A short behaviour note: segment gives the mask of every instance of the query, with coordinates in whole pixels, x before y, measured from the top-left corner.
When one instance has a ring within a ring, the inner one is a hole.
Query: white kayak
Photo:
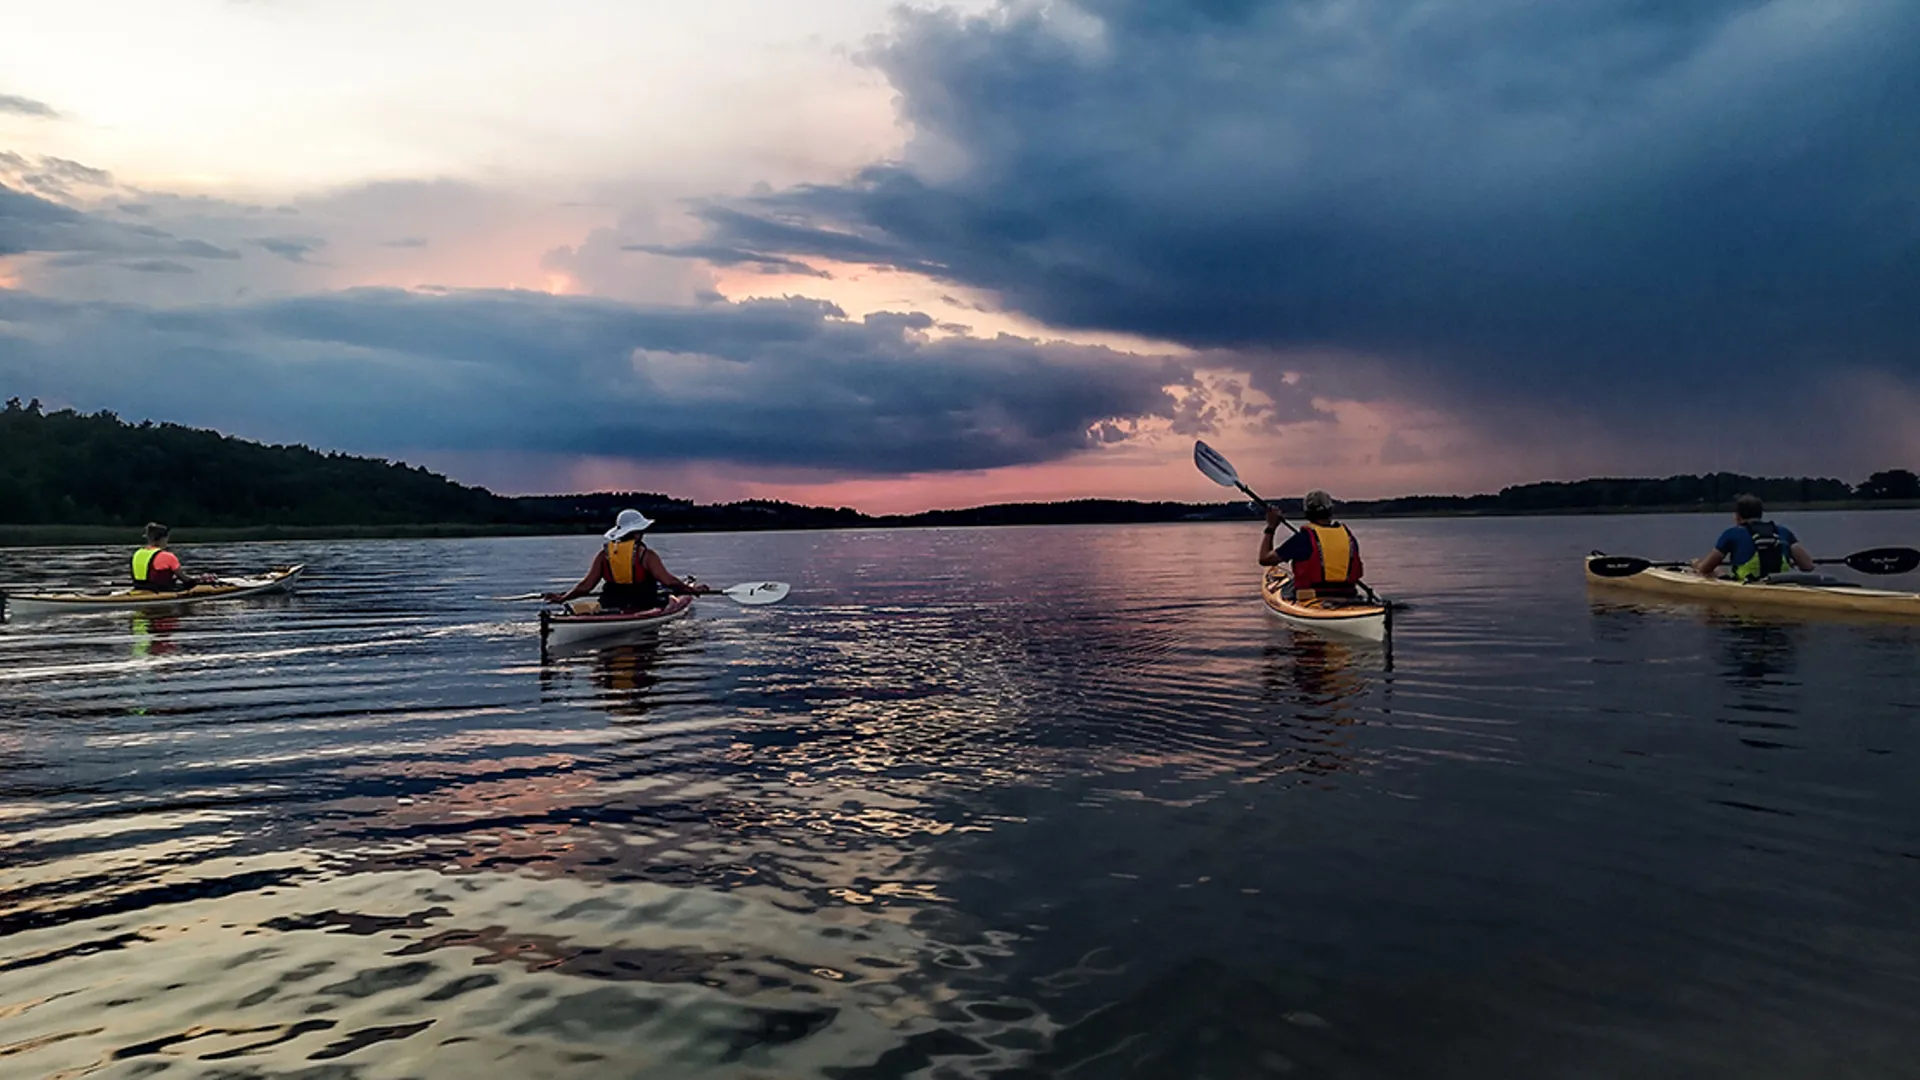
[[[144,610],[175,608],[216,600],[232,600],[290,591],[304,569],[304,564],[275,569],[260,576],[223,580],[218,584],[196,586],[190,589],[172,592],[155,592],[142,589],[127,589],[104,593],[0,594],[0,604],[12,615],[36,615],[111,610],[135,609]]]
[[[690,613],[694,600],[692,595],[676,595],[660,608],[638,612],[605,612],[592,600],[575,601],[564,607],[542,610],[540,614],[540,628],[543,648],[560,648],[588,641],[647,630],[678,619]]]
[[[1389,629],[1390,615],[1388,606],[1360,599],[1318,598],[1301,601],[1287,599],[1284,590],[1291,580],[1290,568],[1282,566],[1268,568],[1263,583],[1263,596],[1270,613],[1290,624],[1373,641],[1384,641]]]

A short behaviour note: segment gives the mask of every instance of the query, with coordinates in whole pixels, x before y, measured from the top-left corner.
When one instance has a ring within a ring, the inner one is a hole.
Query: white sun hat
[[[604,534],[608,542],[615,542],[632,533],[643,531],[651,527],[655,523],[635,509],[625,509],[618,514],[615,526]]]

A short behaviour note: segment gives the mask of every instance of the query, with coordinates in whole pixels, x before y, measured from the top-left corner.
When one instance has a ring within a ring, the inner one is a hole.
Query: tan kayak
[[[1287,599],[1283,591],[1291,579],[1290,570],[1282,565],[1268,568],[1263,583],[1263,595],[1270,612],[1290,624],[1376,641],[1384,640],[1388,629],[1388,607],[1357,600],[1333,599],[1315,599],[1299,602]]]
[[[1628,576],[1600,576],[1587,567],[1586,577],[1589,585],[1678,599],[1735,606],[1758,606],[1902,616],[1920,619],[1920,594],[1856,586],[1833,579],[1832,584],[1796,584],[1740,583],[1724,577],[1706,578],[1685,567],[1653,567]],[[1583,566],[1602,556],[1596,553],[1583,560]]]
[[[128,589],[105,593],[0,594],[9,614],[28,615],[123,609],[159,609],[179,607],[214,600],[230,600],[290,590],[304,569],[304,564],[277,569],[257,577],[228,580],[216,585],[203,585],[177,592],[156,592],[140,589]]]

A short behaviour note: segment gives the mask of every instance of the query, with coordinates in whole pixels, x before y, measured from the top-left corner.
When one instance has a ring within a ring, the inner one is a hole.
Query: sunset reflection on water
[[[1756,1076],[1803,1074],[1835,1037],[1908,1061],[1920,1020],[1903,988],[1920,970],[1920,939],[1880,898],[1916,889],[1916,629],[1593,603],[1572,559],[1591,547],[1681,548],[1692,520],[1356,522],[1382,590],[1412,601],[1388,649],[1278,624],[1259,604],[1252,524],[668,537],[674,563],[713,581],[779,578],[796,584],[788,602],[755,610],[712,599],[654,633],[543,659],[529,612],[475,600],[474,577],[538,587],[582,561],[574,539],[235,546],[222,563],[310,562],[311,586],[280,604],[6,624],[0,645],[0,1071],[18,1076],[281,1075],[338,1065],[361,1077],[768,1077],[1302,1075],[1512,1075],[1515,1060],[1644,1076],[1703,1059]],[[0,551],[0,581],[86,579],[104,553]]]

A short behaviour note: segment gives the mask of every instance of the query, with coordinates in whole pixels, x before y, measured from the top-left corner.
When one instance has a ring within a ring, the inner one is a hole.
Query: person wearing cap
[[[131,573],[134,589],[158,593],[184,591],[200,584],[213,584],[218,580],[210,577],[197,577],[184,573],[178,557],[166,549],[170,531],[167,525],[155,522],[145,526],[145,545],[132,554]]]
[[[1348,527],[1333,518],[1334,500],[1328,492],[1317,489],[1307,492],[1302,504],[1308,523],[1277,549],[1273,546],[1276,530],[1286,520],[1277,507],[1269,506],[1258,559],[1260,566],[1273,566],[1285,561],[1291,563],[1292,575],[1289,599],[1302,600],[1329,597],[1355,597],[1364,571],[1358,542]]]
[[[587,594],[604,582],[598,599],[602,609],[614,611],[647,611],[663,606],[662,588],[678,593],[705,594],[714,591],[708,587],[679,579],[666,570],[658,554],[644,544],[644,532],[655,523],[636,510],[626,509],[619,513],[614,527],[605,533],[606,542],[597,554],[586,576],[567,593],[547,593],[543,598],[550,603],[564,603]]]

